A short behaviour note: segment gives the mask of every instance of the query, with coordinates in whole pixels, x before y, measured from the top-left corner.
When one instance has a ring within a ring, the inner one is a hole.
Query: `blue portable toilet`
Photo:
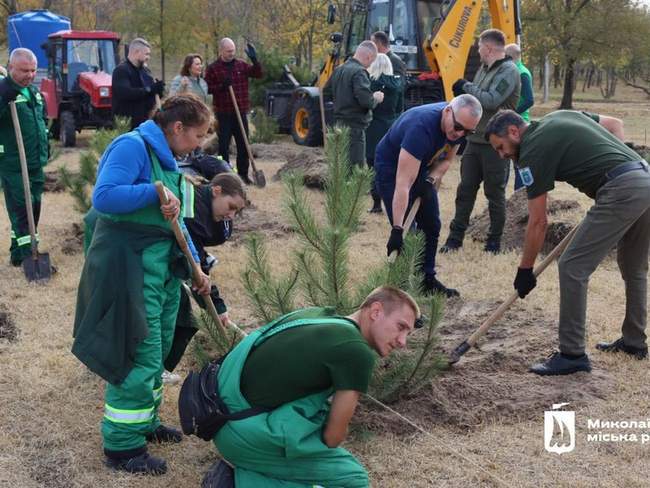
[[[67,30],[71,29],[71,23],[69,18],[41,9],[37,10],[30,10],[9,16],[7,23],[7,31],[9,52],[16,48],[21,47],[27,48],[33,51],[37,57],[39,69],[47,68],[48,61],[45,52],[40,46],[46,42],[49,34],[62,30]]]

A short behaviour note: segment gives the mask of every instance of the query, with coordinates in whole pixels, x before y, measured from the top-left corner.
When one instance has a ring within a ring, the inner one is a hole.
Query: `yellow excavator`
[[[406,108],[453,98],[451,85],[459,78],[472,79],[479,65],[475,43],[484,0],[355,0],[352,4],[348,22],[344,24],[342,33],[335,33],[330,36],[333,47],[312,86],[301,86],[286,68],[285,73],[288,81],[266,91],[266,113],[276,119],[281,130],[291,133],[295,142],[300,145],[315,146],[322,144],[322,130],[319,97],[320,89],[327,83],[335,68],[352,54],[360,42],[369,38],[372,33],[380,30],[388,33],[392,51],[402,58],[408,70],[404,96]],[[492,26],[504,32],[508,43],[518,42],[520,31],[519,0],[487,0]],[[325,105],[325,123],[332,123],[332,104]],[[336,9],[330,4],[328,11],[328,23],[334,24]]]

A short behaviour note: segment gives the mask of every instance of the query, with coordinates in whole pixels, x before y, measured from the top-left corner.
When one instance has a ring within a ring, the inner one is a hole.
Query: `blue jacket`
[[[117,137],[105,151],[99,163],[97,179],[92,198],[93,207],[101,213],[120,214],[127,214],[157,203],[159,199],[155,186],[151,179],[151,163],[145,142],[152,148],[164,170],[179,172],[178,166],[161,128],[152,120],[148,120],[132,131]],[[194,245],[186,230],[183,221],[180,222],[195,260],[200,262]]]

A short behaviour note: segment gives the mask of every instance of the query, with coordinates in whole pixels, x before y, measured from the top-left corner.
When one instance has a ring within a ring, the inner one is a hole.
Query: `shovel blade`
[[[266,181],[265,176],[262,170],[258,170],[253,173],[254,179],[255,184],[260,188],[264,188],[266,185]]]
[[[51,278],[52,272],[49,253],[39,253],[36,258],[31,255],[23,260],[22,267],[25,275],[28,281],[47,282]]]

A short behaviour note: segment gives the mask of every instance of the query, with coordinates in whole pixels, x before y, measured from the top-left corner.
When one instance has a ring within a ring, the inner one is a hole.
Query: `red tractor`
[[[52,119],[51,133],[66,147],[73,147],[76,142],[76,133],[85,128],[109,128],[113,123],[111,104],[112,96],[112,73],[119,61],[118,51],[119,37],[117,33],[106,31],[86,31],[64,30],[49,35],[47,41],[43,46],[48,56],[48,75],[41,82],[41,89],[47,104],[48,118]]]

